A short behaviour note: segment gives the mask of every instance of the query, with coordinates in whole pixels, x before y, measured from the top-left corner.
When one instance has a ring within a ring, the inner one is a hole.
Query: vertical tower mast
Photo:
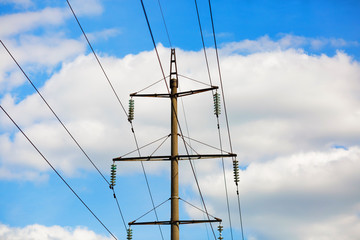
[[[170,77],[170,83],[171,93],[170,97],[171,101],[171,240],[179,240],[179,187],[178,183],[179,179],[178,168],[178,130],[177,107],[177,97],[178,79],[176,61],[175,53],[175,49],[171,49]]]

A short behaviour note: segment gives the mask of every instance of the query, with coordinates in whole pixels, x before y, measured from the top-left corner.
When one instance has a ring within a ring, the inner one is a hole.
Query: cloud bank
[[[242,166],[240,188],[242,199],[245,234],[253,239],[324,239],[355,239],[358,234],[360,197],[356,188],[360,182],[358,175],[360,150],[358,144],[360,115],[359,86],[360,64],[341,51],[332,57],[308,55],[298,49],[271,51],[260,51],[246,56],[235,53],[226,55],[222,52],[221,64],[225,81],[225,90],[235,151]],[[82,145],[90,154],[103,171],[107,171],[109,163],[98,159],[110,159],[134,149],[131,133],[125,116],[91,55],[80,55],[73,61],[63,65],[59,72],[53,75],[40,90]],[[78,171],[92,169],[50,114],[37,95],[31,94],[19,103],[11,93],[2,98],[1,103],[14,117],[36,143],[61,171],[69,176],[76,176]],[[159,72],[152,70],[158,68],[153,51],[127,56],[121,59],[103,56],[101,59],[122,100],[126,104],[129,94],[162,78]],[[18,179],[38,181],[49,170],[20,134],[15,131],[1,134],[2,179]],[[136,100],[134,125],[141,145],[154,140],[149,135],[157,138],[168,134],[168,119],[162,108],[168,109],[166,102],[156,99],[152,101]],[[217,140],[212,111],[211,96],[204,95],[184,100],[191,137],[216,145]],[[217,162],[197,164],[201,186],[208,200],[209,207],[216,216],[226,216],[223,187],[223,177]],[[179,72],[206,81],[201,69],[203,59],[201,52],[188,52],[177,49],[177,55]],[[196,190],[190,171],[185,168],[182,184]],[[235,190],[231,186],[230,191],[232,212],[235,217],[237,212]],[[140,172],[138,168],[131,164],[122,166],[126,174]],[[147,91],[160,93],[166,91],[162,82]],[[169,49],[158,46],[162,59],[168,59]],[[227,166],[228,185],[233,186],[231,166]],[[157,173],[163,167],[150,167],[149,173]],[[8,120],[1,116],[1,121],[10,127]],[[192,84],[183,79],[184,88]],[[13,171],[20,163],[23,170]],[[238,220],[234,220],[235,228],[239,227]],[[211,188],[206,188],[211,180]]]
[[[99,235],[90,230],[83,227],[79,227],[73,228],[68,227],[52,226],[48,227],[36,224],[27,226],[23,228],[17,228],[11,227],[0,223],[0,238],[6,240],[18,240],[22,239],[31,240],[77,240],[81,239],[96,240],[108,240],[112,238]]]

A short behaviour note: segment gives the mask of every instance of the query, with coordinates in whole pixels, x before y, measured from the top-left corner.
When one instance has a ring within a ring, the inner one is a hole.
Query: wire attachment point
[[[235,158],[235,160],[233,160],[233,165],[234,177],[234,181],[237,186],[239,182],[239,169],[238,162]]]
[[[220,98],[220,94],[216,92],[213,96],[214,104],[214,113],[217,117],[218,116],[221,114]]]
[[[134,100],[131,98],[129,101],[129,108],[128,121],[131,122],[132,122],[132,121],[134,118]]]
[[[221,222],[218,227],[219,235],[218,239],[221,240],[223,239],[222,235],[223,227],[221,224]]]
[[[111,167],[111,175],[110,188],[113,189],[113,188],[116,184],[116,170],[117,166],[114,164],[112,164]]]
[[[127,230],[127,240],[132,240],[132,230],[133,229],[129,228]]]

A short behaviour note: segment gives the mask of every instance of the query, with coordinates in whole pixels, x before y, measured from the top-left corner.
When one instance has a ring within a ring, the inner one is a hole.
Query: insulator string
[[[116,184],[116,170],[117,166],[113,163],[111,166],[111,177],[110,184],[111,182],[110,187],[112,190],[113,188]]]
[[[216,93],[213,94],[214,106],[214,114],[218,117],[221,113],[220,95],[220,94],[216,92]]]
[[[128,120],[129,122],[133,122],[131,121],[134,120],[134,100],[131,98],[129,101],[129,107]]]
[[[133,233],[132,235],[132,229],[129,227],[127,230],[127,240],[132,240],[132,237]]]

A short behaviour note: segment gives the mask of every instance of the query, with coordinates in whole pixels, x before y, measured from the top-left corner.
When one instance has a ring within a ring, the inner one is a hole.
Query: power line
[[[210,71],[208,60],[205,43],[204,40],[202,28],[199,11],[197,1],[195,0],[195,5],[197,16],[199,28],[200,33],[202,42],[204,55],[207,68],[208,75],[210,83],[212,86],[212,81]],[[226,180],[225,166],[223,157],[222,159],[221,157],[224,180],[224,185],[226,196],[227,209],[230,227],[231,239],[233,239],[233,235],[232,224],[230,208],[229,202],[228,191]],[[219,116],[220,115],[216,114],[217,125],[219,142],[221,151],[222,154],[223,152],[222,141],[221,137],[221,133],[219,120]],[[214,94],[214,91],[211,92]]]
[[[201,23],[198,7],[197,1],[195,0],[195,4],[197,16],[199,28],[201,36],[202,43],[203,47],[203,51],[205,56],[205,58],[207,69],[208,75],[210,83],[212,86],[212,81],[210,71],[207,55],[206,50],[203,34]]]
[[[166,79],[164,71],[160,58],[155,41],[150,24],[146,11],[143,1],[144,0],[140,0],[141,2],[142,7],[143,11],[147,24],[151,37],[152,41],[157,57],[160,67],[163,77],[163,79],[165,83],[168,93],[170,93],[169,87],[166,81]]]
[[[44,102],[65,130],[78,147],[85,156],[97,171],[108,185],[110,185],[110,184],[98,167],[95,164],[88,155],[68,129],[58,116],[53,109],[48,103],[34,84],[16,60],[15,58],[9,50],[1,40],[0,41],[1,43],[10,56],[24,75],[29,82]],[[120,213],[122,219],[124,219],[118,200],[116,196],[114,191],[114,197],[117,203]]]
[[[120,212],[120,216],[121,216],[124,227],[127,232],[128,229],[126,225],[125,220],[126,219],[124,219],[122,211],[118,200],[114,189],[112,186],[111,190],[112,188],[114,198],[115,198],[119,212]]]
[[[66,0],[71,11],[82,32],[98,63],[103,73],[113,92],[116,98],[127,118],[129,119],[129,116],[124,107],[110,80],[103,67],[89,40],[74,11],[69,1],[70,0]],[[144,175],[152,203],[154,207],[154,203],[150,187],[148,181],[144,165],[141,163]],[[133,133],[134,138],[137,148],[139,149],[138,141],[137,140],[133,126],[132,122],[130,121],[131,126],[131,130]],[[159,226],[162,238],[163,238],[163,235],[160,226]],[[157,218],[157,214],[155,210],[155,212]],[[116,200],[117,202],[117,197]]]
[[[73,189],[60,174],[46,158],[35,145],[28,137],[19,126],[11,117],[1,105],[0,106],[0,107],[2,110],[13,123],[23,135],[35,149],[47,163],[58,176],[64,183],[73,193],[88,210],[96,219],[106,230],[114,239],[117,239],[114,235],[105,225],[96,215],[87,205]]]
[[[222,167],[223,173],[224,185],[226,197],[227,208],[229,221],[231,237],[232,240],[233,238],[233,233],[232,224],[230,208],[228,192],[226,177],[226,173],[225,168],[224,158],[221,158]],[[218,122],[218,133],[220,144],[220,148],[222,149],[222,142],[220,129],[219,120]],[[221,149],[221,153],[223,153],[223,152]],[[217,118],[218,120],[218,117]]]
[[[162,17],[164,25],[164,27],[166,31],[167,36],[169,43],[169,44],[172,49],[172,44],[171,42],[169,33],[165,19],[162,8],[160,1],[161,0],[158,0],[158,3]]]
[[[78,24],[83,34],[97,61],[104,75],[112,90],[122,108],[122,109],[127,117],[128,117],[128,115],[122,103],[111,82],[102,65],[90,42],[78,19],[69,1],[70,0],[66,0],[71,11]]]
[[[151,201],[152,204],[154,209],[155,216],[157,220],[158,222],[159,220],[158,215],[156,210],[154,201],[153,196],[151,191],[150,186],[146,172],[145,167],[142,161],[140,161],[143,173],[147,187],[148,191]],[[131,131],[132,129],[134,139],[136,144],[138,155],[141,156],[139,145],[137,140],[135,132],[133,126],[132,121],[130,121],[131,127]],[[164,238],[162,230],[160,225],[158,226],[160,234],[163,240],[164,240]]]
[[[53,109],[48,103],[37,88],[33,83],[19,64],[12,54],[1,40],[0,41],[1,43],[10,56],[24,75],[29,82],[41,98],[50,110],[72,139],[86,157],[91,163],[98,172],[102,177],[107,184],[110,185],[110,184],[103,174],[101,172],[99,169],[86,153],[83,148],[82,148],[78,142],[70,132],[68,129],[58,116]]]
[[[219,76],[221,87],[223,102],[227,128],[229,143],[231,152],[233,151],[231,137],[229,123],[228,118],[226,105],[222,77],[219,59],[218,49],[217,44],[215,30],[213,18],[211,3],[211,0],[208,0],[211,19],[212,28],[216,54],[217,64]],[[240,201],[239,188],[238,184],[236,181],[237,192],[238,204],[240,223],[241,227],[242,239],[244,240],[244,236],[242,218]]]

